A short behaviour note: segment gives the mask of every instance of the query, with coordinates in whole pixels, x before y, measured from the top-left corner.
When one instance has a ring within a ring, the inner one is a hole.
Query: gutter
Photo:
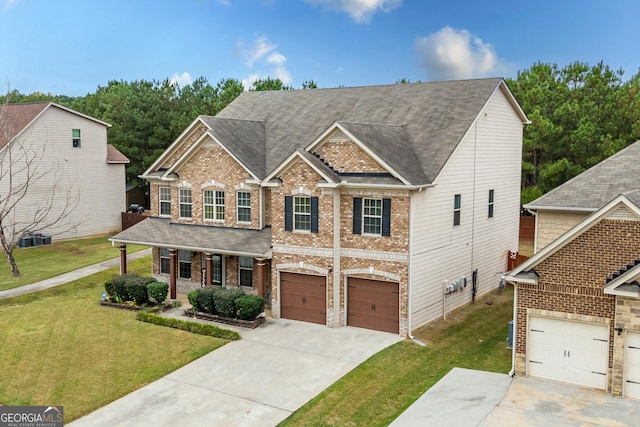
[[[259,258],[272,259],[272,249],[264,253],[253,253],[232,251],[228,251],[217,249],[178,245],[172,245],[129,240],[117,239],[109,238],[108,240],[112,242],[112,247],[117,241],[117,243],[137,245],[148,246],[160,248],[166,248],[196,252],[213,253],[234,256],[243,256],[255,258]]]

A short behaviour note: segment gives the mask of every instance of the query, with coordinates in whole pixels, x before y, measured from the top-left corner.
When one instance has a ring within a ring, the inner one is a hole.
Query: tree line
[[[527,203],[606,158],[640,138],[640,72],[627,80],[623,79],[623,69],[613,70],[602,62],[592,65],[576,61],[561,68],[555,64],[538,62],[506,82],[532,123],[524,128],[522,167],[522,202]],[[278,79],[269,78],[257,81],[248,89],[239,80],[229,78],[212,85],[202,76],[188,85],[181,87],[167,80],[110,81],[106,86],[99,86],[95,92],[82,97],[36,93],[25,95],[15,90],[0,98],[0,102],[29,102],[50,100],[111,124],[108,140],[132,161],[127,168],[127,182],[144,188],[144,183],[138,178],[153,162],[198,115],[215,115],[245,90],[294,90]],[[312,79],[302,84],[301,89],[313,89],[318,87]],[[396,84],[411,84],[407,79],[400,79]]]

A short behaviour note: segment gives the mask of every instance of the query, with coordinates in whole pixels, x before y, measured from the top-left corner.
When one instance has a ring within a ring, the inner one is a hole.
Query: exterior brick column
[[[265,288],[264,284],[265,280],[264,273],[264,268],[265,264],[264,259],[258,259],[257,266],[257,287],[258,295],[264,297],[265,292]]]
[[[126,245],[124,244],[120,244],[120,275],[123,275],[127,273],[127,269],[126,250]]]
[[[210,253],[206,253],[205,256],[205,261],[206,275],[205,286],[209,286],[213,284],[212,278],[213,270],[213,255]]]
[[[174,301],[177,297],[177,249],[169,249],[170,257],[170,299]]]

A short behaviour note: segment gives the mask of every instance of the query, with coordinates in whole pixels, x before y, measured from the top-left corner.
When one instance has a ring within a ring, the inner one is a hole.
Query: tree
[[[259,79],[254,82],[252,86],[249,90],[252,91],[265,91],[292,90],[292,87],[284,84],[279,78],[273,79],[269,77],[265,79]]]
[[[79,224],[67,224],[67,218],[72,211],[77,208],[79,201],[79,191],[78,184],[64,177],[61,165],[51,160],[53,156],[48,152],[46,142],[38,141],[27,134],[16,136],[15,117],[10,106],[6,103],[0,106],[0,242],[13,277],[19,276],[20,272],[13,253],[22,238],[27,234],[57,227],[59,232],[66,232]],[[33,196],[34,191],[39,197]]]

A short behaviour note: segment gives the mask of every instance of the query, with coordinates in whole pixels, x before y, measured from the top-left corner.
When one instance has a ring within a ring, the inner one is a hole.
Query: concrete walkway
[[[351,327],[331,328],[321,325],[282,319],[271,319],[256,329],[242,331],[242,340],[231,342],[160,379],[69,424],[74,427],[138,426],[145,425],[174,427],[179,425],[200,426],[274,426],[337,380],[377,352],[403,339],[397,335]]]
[[[54,277],[30,284],[2,291],[0,291],[0,299],[8,298],[16,296],[30,293],[57,286],[86,277],[93,274],[100,272],[115,266],[119,266],[119,257],[91,265],[59,275]],[[146,249],[141,251],[135,252],[127,255],[127,260],[130,262],[146,256],[151,255],[151,249]]]

